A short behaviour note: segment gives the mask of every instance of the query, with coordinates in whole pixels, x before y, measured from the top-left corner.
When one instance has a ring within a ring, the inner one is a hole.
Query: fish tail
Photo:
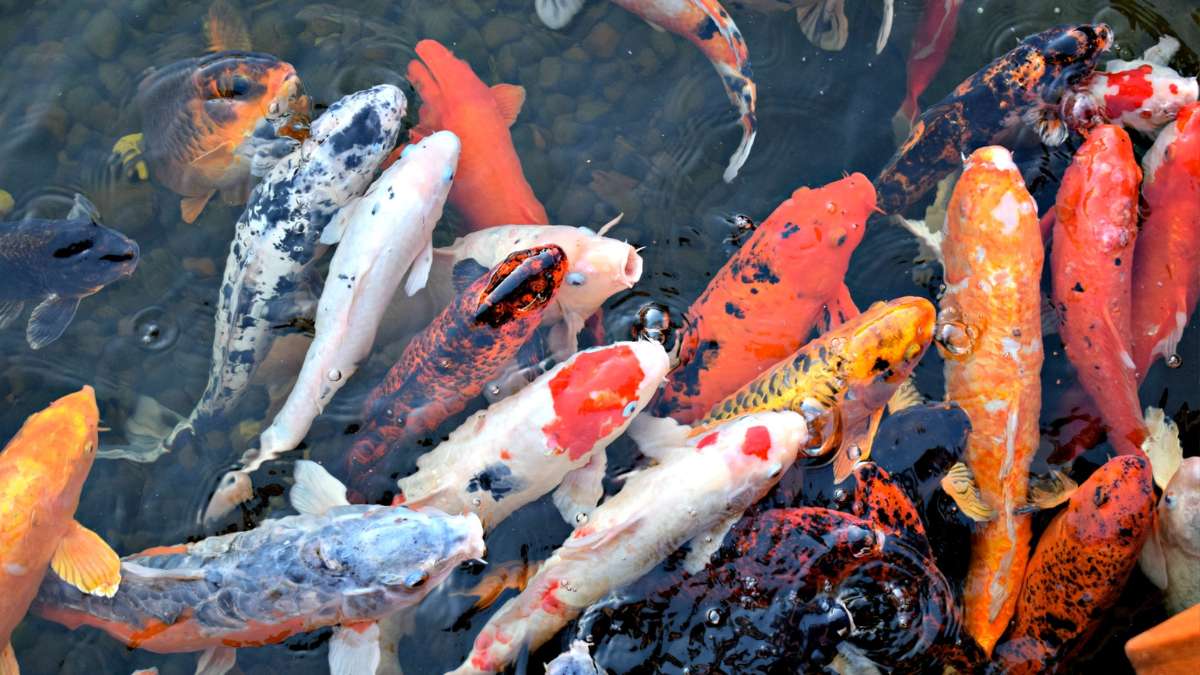
[[[448,107],[447,96],[442,84],[470,78],[477,79],[474,73],[466,63],[456,58],[452,52],[435,40],[424,40],[418,43],[415,50],[419,58],[410,62],[406,76],[420,95],[422,102],[420,113],[420,122],[422,126],[433,131],[440,130],[442,113]]]
[[[201,524],[211,522],[226,515],[238,505],[252,498],[253,492],[249,476],[245,471],[235,470],[226,473],[220,480],[217,488],[210,500],[200,520]]]

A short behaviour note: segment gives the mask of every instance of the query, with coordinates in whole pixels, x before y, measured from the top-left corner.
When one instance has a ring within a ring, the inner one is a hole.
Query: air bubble
[[[445,358],[440,361],[439,366],[445,370],[450,369],[452,365],[452,360]]]
[[[482,502],[479,498],[474,498],[471,503],[475,506],[480,506]]]
[[[1176,369],[1182,366],[1182,361],[1181,357],[1177,354],[1171,354],[1166,360],[1167,366],[1173,369]]]
[[[293,246],[292,251],[295,253],[300,253],[304,251],[304,247],[299,245],[295,245],[297,246]]]
[[[583,512],[580,512],[575,515],[575,521],[578,523],[583,524],[587,522],[589,518],[587,514]]]
[[[723,622],[724,616],[720,610],[713,608],[707,613],[706,618],[709,624],[715,626],[719,626]]]
[[[328,379],[335,382],[339,381],[342,377],[341,372],[337,369],[331,369],[327,374]]]
[[[492,384],[489,388],[489,393],[494,396],[498,396],[501,392],[500,386]]]
[[[834,491],[834,500],[839,503],[845,502],[848,498],[848,494],[846,490],[840,488]]]

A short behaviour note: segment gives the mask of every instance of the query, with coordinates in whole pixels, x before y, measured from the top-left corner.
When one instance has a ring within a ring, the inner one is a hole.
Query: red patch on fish
[[[713,432],[703,437],[696,446],[697,450],[707,447],[715,443],[719,436],[719,432]]]
[[[625,410],[630,403],[637,400],[638,391],[645,374],[636,355],[627,345],[605,350],[582,353],[550,381],[549,386],[554,403],[556,418],[542,429],[547,438],[548,446],[559,454],[566,451],[574,462],[591,451],[597,441],[626,419]]]
[[[1108,75],[1108,87],[1117,87],[1117,93],[1105,95],[1105,106],[1109,119],[1116,119],[1127,112],[1131,112],[1140,108],[1147,99],[1153,96],[1153,85],[1147,78],[1153,71],[1152,66],[1144,65],[1134,70],[1124,71]]]
[[[742,448],[743,455],[754,456],[765,461],[768,457],[771,446],[771,440],[769,430],[764,426],[759,425],[751,428],[747,430]]]

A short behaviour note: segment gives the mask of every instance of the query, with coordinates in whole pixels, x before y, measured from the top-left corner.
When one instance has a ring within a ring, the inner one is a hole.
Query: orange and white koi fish
[[[945,60],[958,27],[957,16],[964,0],[924,0],[909,54],[906,69],[907,78],[906,97],[897,114],[897,119],[902,118],[909,129],[920,118],[919,98],[936,76]]]
[[[743,511],[763,497],[795,460],[799,447],[807,441],[808,427],[802,415],[786,411],[753,413],[718,426],[702,436],[686,439],[687,428],[670,419],[640,417],[629,431],[645,455],[659,463],[627,474],[621,491],[596,508],[587,524],[579,528],[543,565],[524,591],[497,610],[480,632],[465,663],[452,672],[458,675],[498,673],[525,648],[536,649],[592,604],[641,577],[688,540],[693,542],[684,566],[693,573],[703,568]]]
[[[757,127],[755,111],[756,91],[746,43],[732,18],[717,0],[613,0],[614,3],[635,14],[654,26],[682,36],[701,50],[717,71],[731,101],[739,110],[744,130],[742,140],[732,156],[723,175],[725,182],[731,182],[747,159],[755,138]],[[557,30],[567,25],[583,5],[584,0],[536,0],[537,15],[547,27]]]
[[[412,132],[413,143],[435,131],[450,130],[463,142],[457,173],[449,197],[450,204],[462,214],[469,228],[474,231],[505,224],[549,224],[548,216],[524,176],[519,158],[513,146],[509,129],[517,118],[526,96],[524,87],[502,83],[488,88],[466,62],[456,58],[450,50],[434,40],[422,40],[414,48],[418,57],[409,63],[406,76],[421,97],[420,123]],[[399,149],[389,160],[398,157]]]
[[[984,650],[990,653],[1013,614],[1030,549],[1032,515],[1014,512],[1025,503],[1029,465],[1039,445],[1040,377],[1043,360],[1040,281],[1043,267],[1043,250],[1036,205],[1008,151],[993,145],[976,150],[969,158],[948,206],[943,245],[946,292],[940,302],[938,333],[943,355],[947,398],[961,405],[970,417],[971,427],[965,457],[985,503],[997,511],[997,518],[976,525],[972,538],[972,552],[965,589],[965,626]]]
[[[0,454],[0,609],[0,674],[17,675],[19,671],[9,637],[30,606],[49,567],[72,589],[111,598],[117,591],[121,580],[118,556],[100,537],[74,520],[82,487],[95,458],[99,415],[92,387],[86,385],[82,390],[53,402],[48,408],[31,416]]]
[[[516,510],[554,490],[554,501],[567,523],[577,527],[587,522],[603,491],[607,446],[622,433],[646,405],[665,377],[669,364],[665,349],[655,341],[623,342],[579,352],[514,395],[472,415],[436,448],[417,459],[418,472],[398,481],[403,495],[393,502],[416,508],[431,506],[449,513],[471,512],[479,515],[485,527],[493,528]]]
[[[1156,518],[1140,555],[1140,567],[1147,578],[1164,591],[1168,613],[1174,615],[1200,603],[1200,457],[1193,456],[1182,460],[1177,456],[1180,463],[1166,485],[1156,510]]]

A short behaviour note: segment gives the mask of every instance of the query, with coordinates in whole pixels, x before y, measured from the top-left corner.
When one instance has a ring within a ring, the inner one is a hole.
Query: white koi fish
[[[449,513],[468,511],[478,515],[489,529],[523,506],[558,488],[553,498],[565,520],[575,528],[586,522],[603,493],[607,446],[622,433],[648,403],[666,376],[669,364],[665,349],[655,341],[619,342],[581,352],[543,375],[522,391],[474,414],[450,435],[449,439],[417,460],[418,472],[398,481],[404,495],[397,502],[413,508],[432,506]]]
[[[350,201],[326,228],[320,239],[322,244],[340,243],[330,264],[327,283],[317,308],[316,336],[308,350],[296,384],[271,426],[261,434],[259,447],[248,450],[241,460],[242,467],[223,476],[203,518],[215,519],[252,496],[249,474],[262,464],[297,446],[331,399],[371,351],[378,325],[402,278],[408,273],[405,293],[409,297],[425,285],[432,260],[432,232],[441,215],[456,168],[461,147],[458,138],[451,131],[438,132],[405,149],[401,159],[386,170],[362,197]]]
[[[546,675],[602,675],[606,672],[599,667],[591,656],[588,644],[582,640],[574,640],[567,651],[557,657],[546,665]]]
[[[596,508],[587,524],[575,530],[570,539],[547,560],[525,589],[496,612],[480,632],[465,663],[453,672],[457,675],[498,673],[525,648],[536,649],[589,606],[643,576],[684,543],[693,542],[684,567],[693,572],[703,569],[733,523],[776,484],[810,434],[803,417],[796,412],[756,412],[727,422],[702,435],[686,439],[689,429],[670,419],[640,417],[629,431],[645,454],[659,464],[627,473],[622,490]]]

